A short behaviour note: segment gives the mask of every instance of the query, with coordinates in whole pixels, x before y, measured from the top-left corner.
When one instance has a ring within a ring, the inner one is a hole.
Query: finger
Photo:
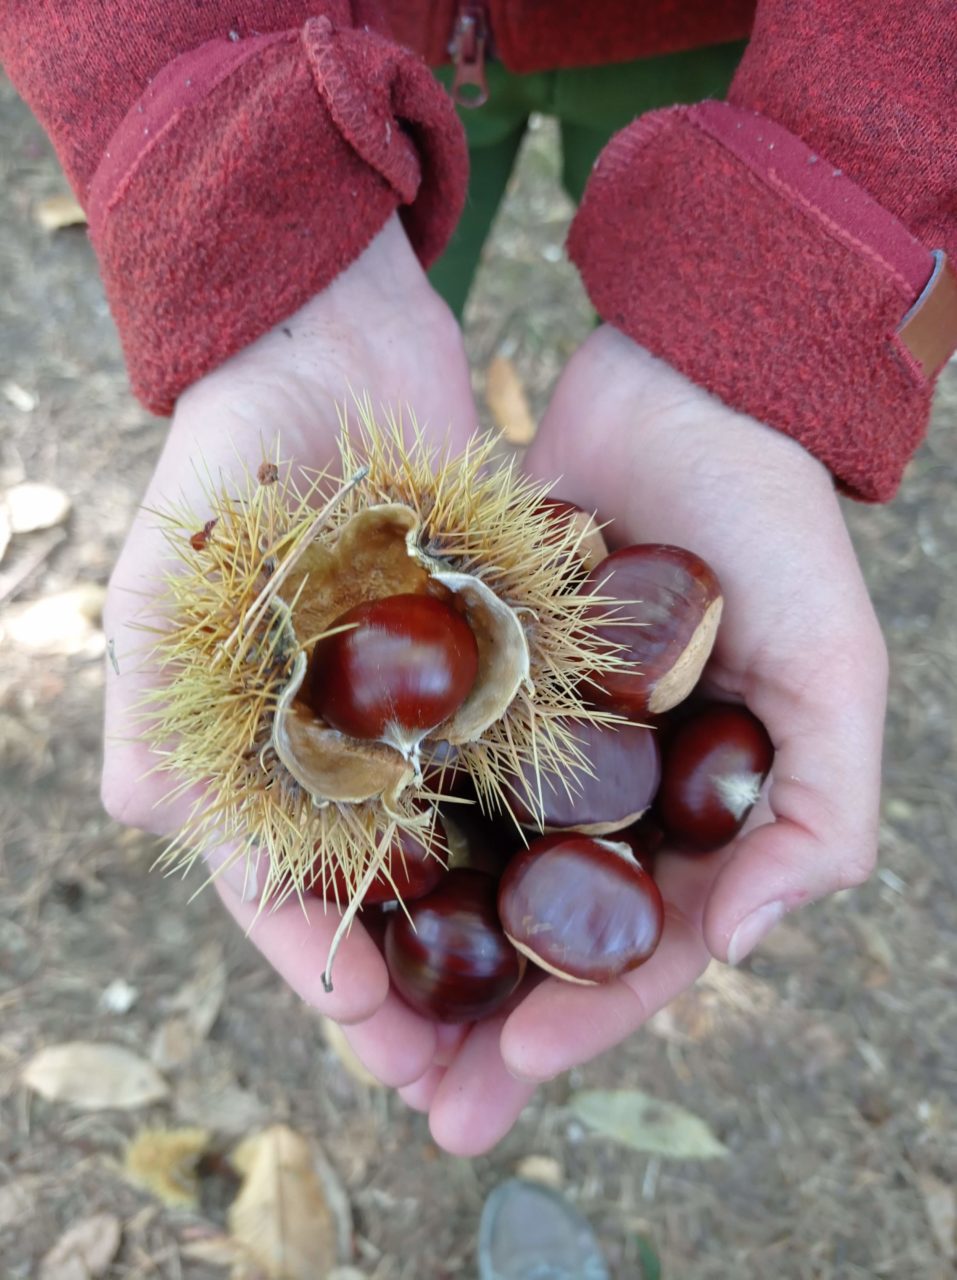
[[[502,1059],[499,1042],[505,1015],[498,1015],[475,1025],[436,1090],[430,1109],[430,1129],[435,1142],[451,1155],[473,1157],[489,1151],[508,1133],[534,1092],[534,1084],[517,1079],[509,1073]]]
[[[371,1018],[385,1001],[389,989],[388,976],[382,956],[360,924],[355,923],[339,947],[333,973],[333,990],[327,993],[323,987],[322,976],[340,916],[335,909],[315,899],[291,900],[274,909],[262,909],[258,903],[243,902],[225,883],[217,879],[216,888],[226,908],[275,970],[307,1004],[343,1024],[358,1023]]]
[[[714,956],[738,964],[785,913],[834,891],[863,883],[873,871],[877,856],[881,762],[881,725],[884,713],[885,686],[879,666],[862,661],[862,669],[846,673],[843,679],[824,678],[828,697],[797,697],[780,699],[766,689],[754,692],[754,709],[776,739],[776,726],[782,725],[785,736],[777,742],[768,800],[774,819],[739,839],[717,876],[706,905],[703,926],[707,942]]]
[[[705,969],[710,957],[696,929],[677,911],[669,907],[661,942],[656,952],[645,964],[615,982],[590,988],[550,978],[537,987],[507,1019],[501,1035],[501,1052],[508,1071],[527,1081],[542,1082],[594,1058],[633,1034],[645,1021],[696,980]]]
[[[469,1033],[471,1024],[446,1024],[441,1023],[435,1024],[436,1038],[436,1047],[434,1059],[436,1065],[449,1066],[454,1059]]]
[[[371,1018],[342,1028],[346,1039],[365,1067],[384,1085],[394,1088],[406,1087],[417,1081],[432,1067],[437,1045],[436,1025],[415,1013],[390,991],[384,1002]]]
[[[422,1113],[428,1112],[445,1075],[445,1070],[439,1066],[432,1066],[418,1080],[398,1090],[399,1097],[412,1109]]]

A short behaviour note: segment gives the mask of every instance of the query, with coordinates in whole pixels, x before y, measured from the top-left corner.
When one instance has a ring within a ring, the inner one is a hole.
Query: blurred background
[[[106,582],[166,431],[131,398],[92,253],[53,152],[26,108],[0,77],[0,1275],[11,1280],[316,1278],[324,1273],[241,1254],[242,1218],[294,1233],[297,1214],[322,1234],[338,1280],[442,1280],[475,1275],[475,1226],[487,1191],[515,1171],[563,1189],[596,1227],[617,1280],[866,1280],[944,1280],[957,1274],[957,781],[957,363],[942,378],[932,430],[891,507],[846,511],[891,650],[892,674],[880,869],[870,883],[789,918],[737,972],[717,967],[623,1048],[543,1089],[513,1132],[491,1155],[470,1162],[447,1157],[431,1143],[426,1121],[370,1082],[315,1015],[284,989],[207,893],[190,902],[193,885],[146,874],[158,842],[114,825],[98,806],[104,640],[98,619]],[[564,362],[592,327],[591,310],[561,248],[572,208],[559,190],[557,138],[548,121],[534,121],[467,312],[467,339],[484,423],[528,435]],[[607,1134],[602,1089],[618,1089],[628,1117]],[[284,1228],[266,1221],[282,1199]],[[302,1174],[284,1187],[283,1168]]]

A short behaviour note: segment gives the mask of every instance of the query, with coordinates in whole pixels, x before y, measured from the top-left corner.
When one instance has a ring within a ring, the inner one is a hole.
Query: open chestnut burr
[[[764,726],[745,706],[710,702],[690,711],[664,735],[661,783],[653,811],[670,845],[690,851],[707,852],[728,844],[739,832],[759,796],[763,784],[773,765],[774,747]]]
[[[517,986],[524,972],[525,960],[506,937],[496,911],[497,881],[482,872],[469,869],[455,869],[429,894],[408,905],[407,914],[398,910],[390,917],[385,936],[385,957],[392,982],[403,999],[417,1012],[447,1022],[473,1021],[487,1016],[500,1007]]]
[[[606,982],[640,965],[654,953],[662,932],[664,916],[662,898],[651,876],[635,859],[629,844],[570,833],[542,837],[512,859],[499,884],[498,911],[506,935],[521,953],[554,976],[584,985]]]
[[[628,546],[608,556],[593,568],[588,578],[594,590],[618,602],[615,619],[602,628],[603,636],[623,646],[623,654],[629,661],[628,667],[594,675],[591,695],[595,701],[633,719],[661,714],[684,700],[696,684],[713,647],[723,607],[720,584],[713,570],[697,555],[680,547],[658,544]]]

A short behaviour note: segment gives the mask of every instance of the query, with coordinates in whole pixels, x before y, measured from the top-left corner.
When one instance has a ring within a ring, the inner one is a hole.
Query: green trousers
[[[612,135],[645,112],[660,107],[724,97],[745,46],[743,41],[629,63],[524,75],[511,74],[496,62],[487,67],[489,99],[481,108],[458,108],[468,139],[471,167],[468,195],[462,218],[445,253],[430,271],[430,282],[461,317],[485,241],[502,198],[531,114],[540,113],[558,119],[562,150],[562,183],[577,204],[597,155]],[[435,74],[446,87],[451,86],[452,68],[440,68]]]

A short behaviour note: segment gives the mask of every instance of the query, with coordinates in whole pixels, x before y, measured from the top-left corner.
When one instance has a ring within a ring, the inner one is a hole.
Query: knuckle
[[[842,890],[859,887],[868,881],[876,869],[878,856],[876,840],[851,851],[838,868],[838,888]]]

